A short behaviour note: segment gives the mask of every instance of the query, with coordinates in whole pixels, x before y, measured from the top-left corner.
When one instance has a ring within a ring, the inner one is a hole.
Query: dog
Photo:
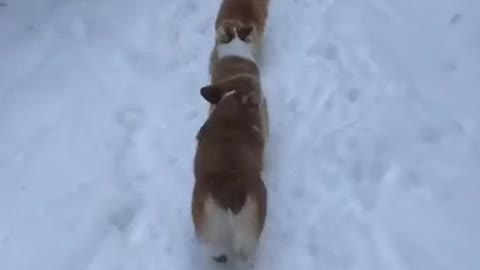
[[[200,91],[204,99],[215,106],[208,118],[198,132],[197,137],[198,144],[194,159],[194,168],[195,182],[193,190],[191,209],[196,235],[211,257],[217,262],[226,263],[231,255],[243,262],[252,263],[259,239],[264,226],[267,208],[267,192],[262,175],[263,165],[263,154],[266,143],[261,112],[262,106],[262,95],[259,82],[255,77],[245,74],[234,76],[226,80],[203,87]]]
[[[233,36],[237,36],[243,41],[251,43],[252,52],[256,60],[259,61],[261,57],[261,52],[268,15],[269,0],[222,0],[222,2],[215,21],[215,44],[210,57],[210,64],[214,63],[218,58],[217,57],[216,50],[219,44],[230,42]]]

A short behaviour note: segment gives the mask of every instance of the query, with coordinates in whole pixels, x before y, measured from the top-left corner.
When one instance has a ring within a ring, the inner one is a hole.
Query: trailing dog
[[[248,76],[237,78],[229,82],[204,87],[201,91],[205,99],[217,105],[197,134],[198,146],[194,161],[194,172],[196,180],[194,187],[192,205],[192,211],[196,232],[202,242],[215,260],[219,262],[226,262],[230,254],[246,262],[253,254],[265,222],[267,193],[261,174],[263,166],[264,135],[259,127],[261,123],[260,108],[259,100],[250,93],[233,85],[240,83],[246,86],[254,86],[255,82]]]
[[[194,168],[195,182],[193,190],[191,208],[196,235],[209,254],[216,262],[225,263],[232,257],[251,264],[264,226],[267,209],[267,191],[262,177],[264,148],[268,137],[268,117],[266,103],[261,87],[259,70],[256,64],[249,44],[235,35],[229,42],[220,44],[217,48],[220,57],[212,66],[212,83],[200,89],[201,96],[210,104],[210,110],[206,121],[197,133],[198,143],[194,159]]]
[[[250,43],[255,60],[259,62],[261,52],[268,14],[269,0],[223,0],[217,15],[215,22],[215,44],[210,56],[210,65],[218,60],[216,52],[219,44],[228,43],[236,35],[243,41]]]

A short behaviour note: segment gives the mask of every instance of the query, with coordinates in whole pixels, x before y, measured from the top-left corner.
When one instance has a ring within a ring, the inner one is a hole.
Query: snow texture
[[[403,270],[480,270],[480,106],[480,0],[363,0],[271,0],[262,67],[262,78],[270,105],[271,140],[268,146],[266,176],[269,194],[268,215],[255,269],[300,270],[334,269]],[[189,211],[193,178],[192,164],[196,132],[206,117],[208,106],[199,94],[199,88],[208,83],[208,57],[213,44],[213,23],[221,0],[96,0],[63,1],[57,0],[0,0],[0,270],[105,270],[212,269],[211,262],[200,255]]]

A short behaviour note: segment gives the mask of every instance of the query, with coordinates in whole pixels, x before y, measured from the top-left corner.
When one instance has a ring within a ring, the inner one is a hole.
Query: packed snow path
[[[269,211],[256,269],[299,270],[333,269],[406,270],[480,270],[480,181],[480,35],[479,0],[405,1],[370,0],[364,1],[330,0],[272,0],[262,73],[270,108],[271,132],[266,173],[269,192]],[[190,217],[190,201],[193,182],[192,165],[196,132],[206,117],[207,107],[197,90],[208,81],[208,58],[213,41],[213,22],[221,0],[139,0],[57,1],[0,0],[0,270],[108,270],[209,269],[209,265],[198,253]]]

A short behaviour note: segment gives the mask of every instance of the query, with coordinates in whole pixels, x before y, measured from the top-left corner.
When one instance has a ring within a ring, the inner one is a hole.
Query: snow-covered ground
[[[337,269],[402,270],[480,270],[480,91],[480,0],[363,0],[272,0],[262,73],[270,108],[271,132],[266,173],[269,192],[269,211],[256,269],[298,270]],[[206,117],[207,105],[197,91],[208,82],[207,63],[213,40],[213,21],[221,0],[88,0],[72,1],[50,0],[0,0],[0,270],[92,270],[209,269],[210,265],[200,256],[193,234],[189,208],[193,182],[192,163],[196,132]]]

